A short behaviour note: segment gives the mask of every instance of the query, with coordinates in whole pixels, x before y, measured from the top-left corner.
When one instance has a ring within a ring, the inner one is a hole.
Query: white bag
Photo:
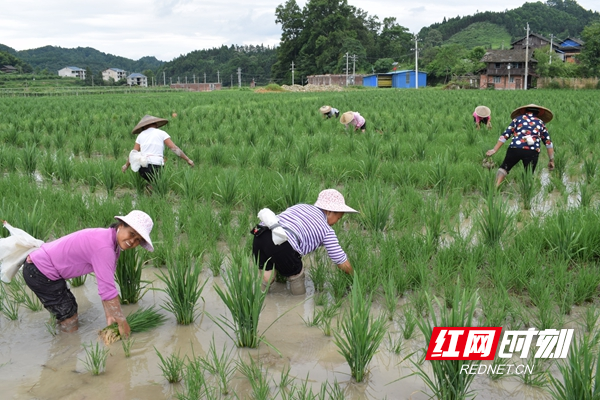
[[[9,283],[18,271],[29,254],[41,246],[44,242],[33,237],[23,230],[13,227],[5,221],[3,221],[4,227],[9,230],[11,236],[0,239],[0,279],[4,282]]]
[[[148,161],[147,156],[136,150],[131,150],[130,154],[129,155],[129,160],[131,168],[134,172],[138,172],[140,168],[141,167],[145,167],[144,168],[148,166]]]
[[[274,212],[267,208],[259,210],[258,217],[272,232],[272,239],[275,245],[279,245],[287,241],[288,239],[287,235],[284,229],[279,225],[279,221],[277,217]]]

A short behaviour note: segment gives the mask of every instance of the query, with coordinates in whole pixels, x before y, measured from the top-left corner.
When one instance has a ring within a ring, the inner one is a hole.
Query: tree
[[[379,59],[374,63],[373,67],[375,72],[379,73],[383,73],[391,71],[393,67],[394,60],[390,58],[381,58],[383,59]]]
[[[444,83],[447,83],[449,77],[454,73],[461,73],[463,68],[462,64],[465,62],[462,60],[466,58],[466,51],[463,46],[456,44],[447,45],[441,46],[433,61],[428,65],[428,69],[439,78],[444,77]]]
[[[93,73],[90,67],[88,65],[85,69],[85,73],[84,84],[86,86],[93,86]]]
[[[582,38],[584,41],[584,45],[581,53],[578,59],[581,61],[582,67],[587,76],[591,76],[600,77],[600,20],[585,27],[582,34]]]

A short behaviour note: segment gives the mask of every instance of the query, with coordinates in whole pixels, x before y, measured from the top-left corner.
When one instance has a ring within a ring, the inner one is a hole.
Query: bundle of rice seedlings
[[[165,323],[166,317],[161,314],[152,306],[145,308],[141,308],[129,314],[126,318],[132,333],[145,332],[160,326]],[[113,323],[100,331],[99,336],[107,346],[121,339],[117,323]]]

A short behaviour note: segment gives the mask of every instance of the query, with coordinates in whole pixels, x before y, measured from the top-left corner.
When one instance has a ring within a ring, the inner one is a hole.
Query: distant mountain
[[[526,36],[525,28],[529,22],[530,31],[550,38],[550,34],[559,39],[565,39],[569,37],[580,37],[584,27],[592,22],[600,19],[600,13],[584,9],[574,0],[550,0],[546,2],[525,3],[521,7],[501,12],[480,12],[471,16],[458,16],[423,28],[419,33],[419,37],[425,40],[429,37],[438,37],[441,33],[441,38],[444,43],[452,42],[461,44],[468,48],[472,48],[474,44],[487,46],[494,43],[502,43],[506,46],[510,46],[510,43]],[[476,23],[488,23],[497,26],[491,31],[480,31]],[[469,30],[478,31],[485,39],[485,43],[477,44],[474,32],[468,33]],[[510,38],[506,38],[506,32]]]
[[[0,51],[4,51],[17,57],[35,69],[40,71],[46,69],[48,72],[56,74],[59,70],[67,66],[76,66],[82,68],[90,67],[93,73],[95,74],[108,68],[119,68],[131,72],[141,72],[148,69],[156,71],[165,63],[152,56],[143,57],[136,61],[122,57],[104,53],[89,47],[78,47],[73,49],[51,46],[47,46],[34,49],[18,51],[7,46],[0,44]]]

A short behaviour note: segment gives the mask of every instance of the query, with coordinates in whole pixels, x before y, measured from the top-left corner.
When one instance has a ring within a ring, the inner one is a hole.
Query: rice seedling
[[[183,375],[183,371],[185,364],[184,358],[180,357],[180,352],[173,353],[169,356],[165,357],[154,347],[155,351],[158,356],[160,360],[159,366],[166,380],[170,383],[176,383],[181,381]]]
[[[452,180],[449,177],[448,162],[448,152],[446,152],[442,158],[438,156],[431,171],[429,175],[430,182],[440,197],[445,196]]]
[[[420,161],[424,160],[426,155],[427,141],[426,137],[420,136],[414,140],[414,147],[412,147],[413,153],[414,158],[418,161]]]
[[[285,364],[287,365],[284,365],[281,371],[278,386],[280,388],[284,388],[288,387],[293,383],[294,379],[294,378],[290,376],[290,374],[291,368],[289,364]]]
[[[329,275],[328,273],[329,290],[331,294],[336,302],[342,299],[346,294],[352,283],[351,279],[352,279],[349,275],[337,268],[333,269],[328,269]]]
[[[196,201],[200,199],[202,194],[203,183],[199,174],[197,174],[194,170],[190,169],[185,169],[180,180],[178,180],[177,185],[181,190],[181,192],[184,198],[191,201]]]
[[[73,287],[79,287],[84,285],[87,277],[87,274],[81,276],[69,279],[70,286]]]
[[[308,202],[312,187],[311,183],[300,178],[301,174],[296,169],[296,173],[283,175],[279,174],[281,181],[278,192],[282,195],[279,202],[279,208],[284,209],[293,205]]]
[[[544,231],[544,236],[550,247],[551,252],[556,253],[558,257],[564,260],[571,260],[584,249],[579,240],[583,230],[583,226],[579,215],[571,211],[559,211],[552,219],[547,222]]]
[[[297,169],[300,171],[305,172],[308,170],[312,153],[312,148],[311,150],[310,142],[306,142],[296,148],[295,158]]]
[[[59,155],[57,158],[57,171],[56,171],[58,179],[65,185],[69,185],[73,176],[73,162],[67,157],[63,155]]]
[[[562,177],[566,169],[567,164],[568,162],[568,158],[567,153],[564,153],[557,157],[555,153],[555,171],[559,178],[563,178]]]
[[[219,383],[220,393],[226,396],[229,392],[229,383],[236,371],[236,366],[231,356],[233,351],[231,349],[228,353],[225,344],[220,354],[217,353],[216,347],[213,336],[205,359],[201,359],[201,361],[207,371],[216,376]]]
[[[212,273],[213,277],[219,276],[221,272],[221,268],[225,259],[225,254],[221,251],[220,251],[214,246],[211,252],[209,257],[208,266]]]
[[[481,300],[485,321],[483,326],[493,327],[504,326],[504,323],[512,309],[512,300],[509,296],[507,291],[501,284],[493,289],[488,290],[481,296]]]
[[[313,282],[315,293],[319,293],[324,291],[325,283],[327,282],[328,272],[329,268],[326,260],[322,259],[322,257],[318,257],[316,262],[307,269],[308,278]]]
[[[85,132],[83,140],[83,151],[86,158],[90,158],[93,151],[94,137],[93,135],[88,132]]]
[[[597,295],[597,289],[600,282],[599,267],[590,265],[591,266],[580,266],[572,278],[572,282],[574,293],[574,303],[579,306],[585,302],[592,302]]]
[[[547,385],[548,379],[549,374],[550,376],[549,370],[551,365],[543,359],[535,359],[534,356],[535,352],[531,351],[530,352],[526,363],[528,366],[532,366],[532,373],[523,373],[516,376],[526,385],[534,387],[539,387],[541,388]]]
[[[514,217],[514,215],[510,212],[500,196],[495,194],[489,194],[486,199],[486,204],[483,210],[479,211],[476,224],[479,231],[481,241],[485,244],[491,246],[497,246],[500,242],[501,238],[505,236],[511,227]]]
[[[23,167],[24,171],[28,176],[32,177],[36,170],[38,155],[37,157],[38,151],[35,145],[27,144],[23,149],[21,153],[21,160]]]
[[[270,149],[267,147],[257,147],[256,156],[256,161],[259,167],[264,168],[268,168],[271,166],[272,162],[271,158],[272,156]]]
[[[444,205],[440,202],[433,199],[429,199],[422,211],[422,219],[425,223],[425,241],[427,249],[433,252],[438,248],[441,236],[443,232],[443,225],[445,214]]]
[[[583,328],[586,333],[590,334],[595,332],[598,322],[599,317],[600,319],[600,310],[594,306],[587,306],[582,316],[582,320],[579,325]]]
[[[216,400],[221,398],[217,393],[216,388],[209,386],[207,381],[205,378],[202,362],[198,358],[190,359],[186,366],[182,378],[183,382],[182,383],[184,390],[183,392],[178,392],[176,396],[177,400],[199,400],[197,399]]]
[[[126,338],[128,339],[123,339],[121,342],[125,357],[127,358],[130,357],[131,353],[131,349],[134,343],[135,343],[135,339],[131,337]]]
[[[488,370],[488,376],[491,380],[496,381],[507,376],[507,374],[502,373],[498,373],[498,371],[506,370],[507,366],[509,365],[510,359],[502,358],[496,356],[490,365],[492,370]]]
[[[120,140],[115,139],[110,141],[111,145],[112,155],[115,159],[119,159],[121,155],[122,143]]]
[[[237,369],[249,380],[252,390],[253,397],[258,400],[265,400],[270,398],[270,390],[269,383],[267,380],[267,368],[263,372],[263,367],[261,363],[255,361],[251,356],[248,363],[241,359],[237,361]]]
[[[258,333],[258,325],[260,314],[264,306],[267,291],[261,290],[262,274],[261,270],[248,261],[248,258],[244,257],[238,262],[233,262],[227,273],[223,278],[225,290],[214,284],[215,290],[231,314],[232,320],[226,320],[223,315],[217,319],[210,317],[235,343],[239,347],[245,347],[254,348],[258,347],[260,341],[265,341],[264,337]],[[224,327],[230,328],[234,333],[235,338],[231,336]]]
[[[120,299],[121,304],[136,304],[148,289],[146,288],[150,282],[146,281],[142,281],[141,277],[144,264],[142,253],[135,249],[121,252],[117,264],[115,275],[115,280],[119,287]]]
[[[471,361],[455,360],[441,360],[429,363],[434,377],[430,377],[426,370],[419,364],[411,360],[416,369],[416,373],[433,393],[432,397],[440,399],[462,399],[471,397],[475,394],[469,389],[476,375],[464,374],[459,373],[464,366],[479,365],[479,362],[475,363]],[[417,323],[426,341],[432,336],[433,327],[470,327],[474,325],[474,313],[479,298],[475,292],[469,294],[458,285],[456,286],[452,309],[447,309],[437,300],[428,302],[429,312],[432,319],[419,319]],[[439,318],[435,313],[434,302],[439,308]]]
[[[388,315],[388,320],[392,321],[397,309],[398,302],[397,289],[394,279],[394,274],[390,272],[387,280],[383,280],[384,301],[384,305]]]
[[[223,206],[234,206],[239,202],[238,197],[239,186],[239,182],[236,175],[228,173],[222,179],[216,178],[217,184],[217,191],[218,192],[214,193],[216,197],[218,202]]]
[[[388,331],[387,336],[388,350],[394,354],[399,355],[402,351],[404,347],[404,344],[402,336],[399,336],[395,338],[394,339]]]
[[[560,360],[558,367],[559,371],[562,377],[562,381],[549,373],[550,392],[553,399],[576,399],[587,400],[598,399],[600,396],[600,368],[598,368],[598,357],[597,348],[600,337],[597,334],[593,335],[583,335],[579,338],[574,338],[573,340],[566,360]]]
[[[152,189],[152,193],[156,193],[160,197],[164,198],[169,194],[170,190],[170,182],[171,174],[169,169],[166,166],[159,170],[156,170],[150,177],[150,182]]]
[[[153,305],[145,308],[141,308],[127,315],[126,319],[130,327],[132,333],[136,333],[145,332],[156,328],[164,324],[166,318],[155,309]],[[100,331],[99,336],[107,346],[121,339],[117,323],[113,323]]]
[[[19,316],[19,302],[15,300],[8,295],[4,287],[4,284],[0,284],[0,311],[10,320],[14,321],[18,320]]]
[[[579,206],[585,208],[591,206],[593,196],[595,195],[597,191],[595,187],[588,183],[581,182],[579,185]]]
[[[392,207],[391,194],[387,192],[379,185],[375,185],[374,187],[367,187],[366,192],[364,195],[365,201],[361,203],[361,212],[358,216],[360,223],[367,229],[377,232],[383,232],[387,226]]]
[[[167,272],[159,271],[157,277],[165,284],[165,288],[160,290],[166,293],[169,298],[165,305],[161,305],[162,308],[174,314],[178,324],[185,325],[193,323],[197,316],[197,309],[196,305],[208,280],[201,284],[199,282],[199,276],[202,268],[189,256],[182,255],[178,257],[167,260]]]
[[[532,201],[535,194],[535,181],[531,168],[524,168],[520,173],[517,181],[520,195],[523,205],[523,209],[527,210],[531,210]]]
[[[95,344],[91,343],[88,345],[83,344],[85,352],[85,359],[81,360],[84,364],[87,371],[92,373],[92,375],[98,375],[106,370],[106,363],[109,352],[109,348],[104,348],[100,343],[96,342]]]
[[[583,160],[583,170],[586,183],[591,184],[594,179],[596,173],[597,165],[597,160],[593,157],[589,158],[587,158]]]
[[[332,320],[338,313],[341,306],[341,301],[333,302],[335,301],[330,301],[325,303],[322,309],[318,311],[319,318],[314,318],[318,320],[318,325],[323,332],[325,336],[331,336],[331,328]]]
[[[338,350],[346,360],[349,365],[352,377],[358,382],[362,382],[368,370],[368,366],[371,360],[377,351],[386,332],[386,325],[385,316],[381,315],[375,318],[370,315],[371,305],[371,297],[363,294],[357,272],[355,273],[350,298],[349,308],[342,318],[338,328],[339,332],[334,332],[334,342],[338,348]]]
[[[415,329],[417,325],[417,319],[413,310],[409,307],[405,307],[403,311],[404,320],[404,324],[402,328],[402,335],[405,340],[411,339],[414,333]]]
[[[45,321],[45,326],[47,330],[51,335],[52,336],[56,336],[58,333],[58,324],[56,318],[54,314],[50,314],[50,318],[46,323]]]

